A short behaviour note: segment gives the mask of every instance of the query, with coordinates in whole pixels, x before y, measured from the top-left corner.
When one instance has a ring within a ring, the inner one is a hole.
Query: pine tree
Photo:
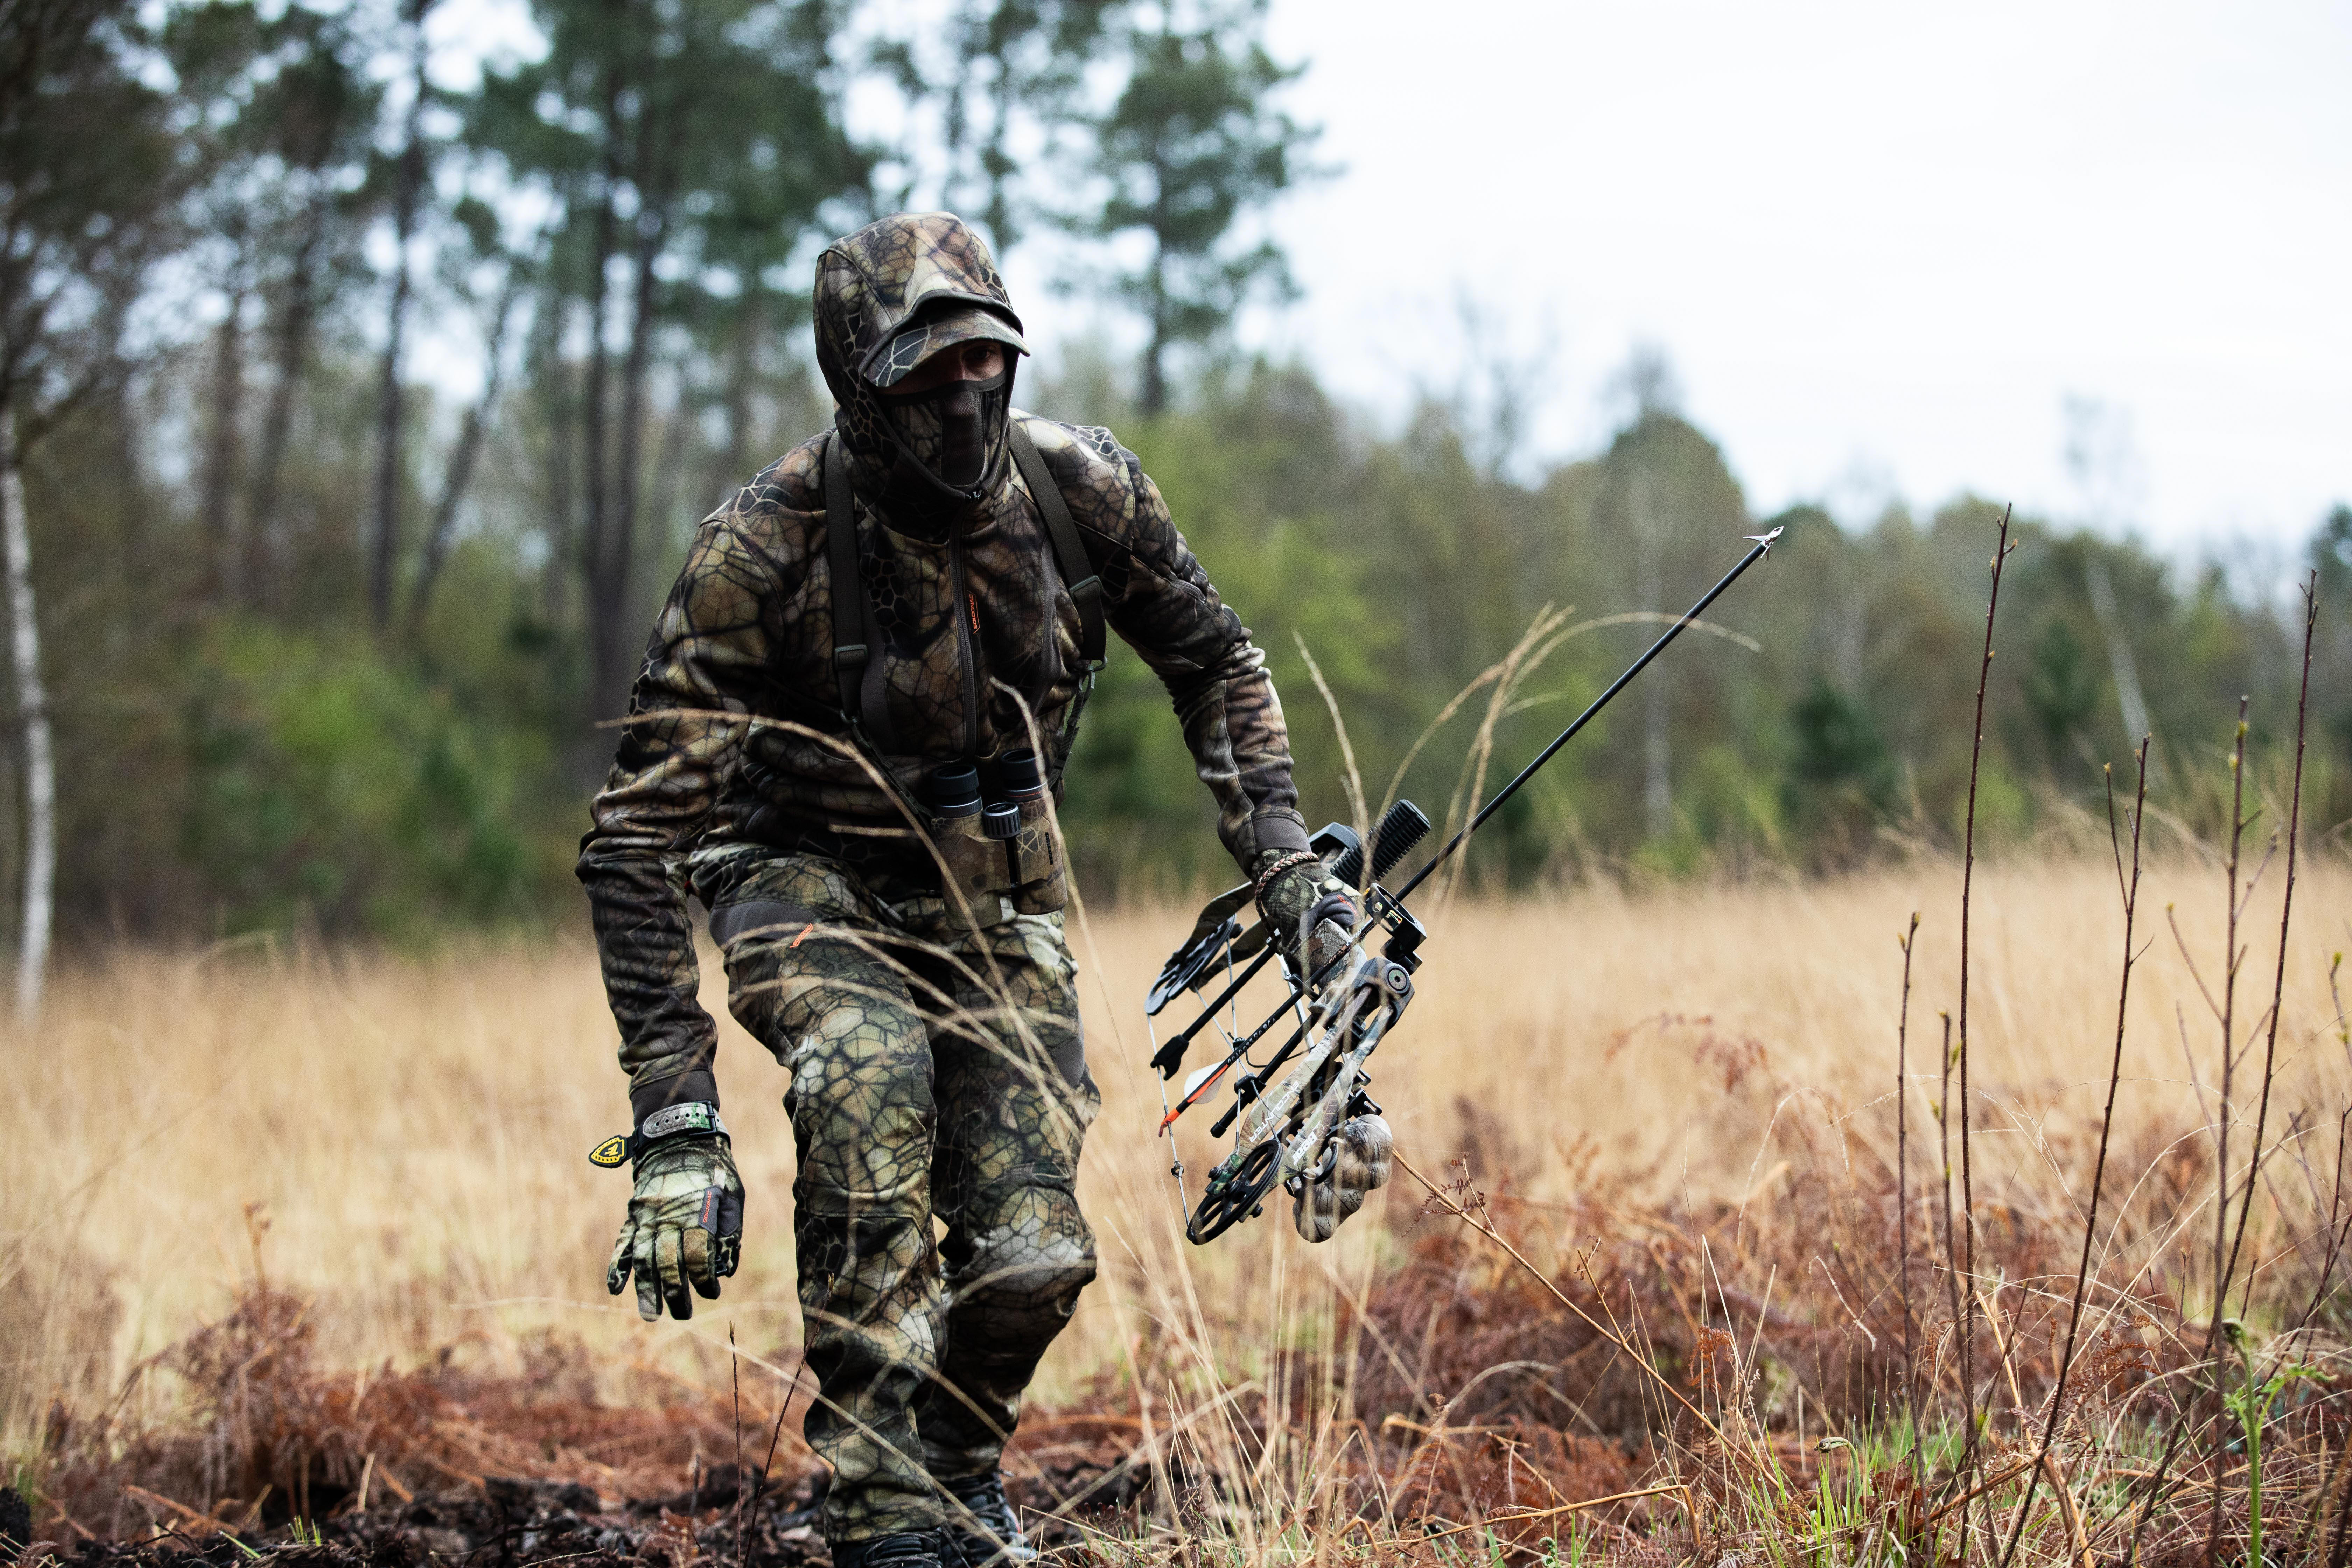
[[[1205,341],[1224,329],[1254,295],[1296,296],[1286,257],[1272,238],[1236,239],[1237,228],[1296,184],[1320,172],[1304,162],[1320,130],[1303,126],[1273,104],[1276,94],[1306,68],[1275,63],[1263,44],[1265,0],[1180,7],[1171,2],[1129,27],[1130,73],[1128,83],[1098,127],[1095,167],[1109,192],[1092,231],[1107,238],[1139,229],[1150,244],[1142,264],[1113,278],[1113,289],[1143,315],[1150,333],[1141,363],[1140,404],[1146,415],[1159,415],[1168,405],[1168,359],[1174,347]]]

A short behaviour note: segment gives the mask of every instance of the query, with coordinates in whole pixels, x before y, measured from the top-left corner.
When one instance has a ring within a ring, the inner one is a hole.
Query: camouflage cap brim
[[[935,354],[946,349],[973,341],[992,341],[1003,344],[1013,353],[1026,355],[1032,352],[1018,329],[995,311],[976,305],[938,313],[911,324],[877,346],[863,371],[868,382],[879,388],[892,387]]]

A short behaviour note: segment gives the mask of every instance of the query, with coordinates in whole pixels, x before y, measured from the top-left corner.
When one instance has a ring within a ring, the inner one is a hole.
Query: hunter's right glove
[[[732,1160],[728,1137],[712,1107],[708,1109],[716,1130],[676,1133],[638,1142],[635,1150],[635,1187],[608,1268],[607,1289],[617,1296],[635,1276],[639,1313],[647,1321],[657,1321],[666,1303],[674,1319],[689,1320],[694,1310],[688,1285],[708,1300],[719,1297],[719,1280],[735,1273],[740,1259],[744,1190]],[[668,1112],[657,1112],[648,1126]]]
[[[1302,1184],[1296,1197],[1294,1215],[1296,1227],[1307,1241],[1318,1243],[1329,1239],[1339,1225],[1360,1209],[1370,1193],[1386,1184],[1390,1177],[1393,1143],[1392,1132],[1382,1116],[1371,1113],[1344,1121],[1334,1134],[1335,1156],[1331,1170],[1323,1181]]]

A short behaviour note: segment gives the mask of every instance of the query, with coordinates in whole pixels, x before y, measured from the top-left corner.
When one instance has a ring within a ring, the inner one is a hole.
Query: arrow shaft
[[[1401,904],[1601,711],[1751,565],[1769,552],[1769,542],[1759,542],[1634,661],[1597,699],[1497,793],[1453,837],[1393,895]]]

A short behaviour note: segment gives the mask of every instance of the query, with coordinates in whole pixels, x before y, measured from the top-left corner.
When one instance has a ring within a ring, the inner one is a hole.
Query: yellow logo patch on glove
[[[623,1135],[614,1135],[598,1145],[591,1153],[589,1157],[593,1164],[600,1168],[608,1169],[618,1167],[629,1159],[629,1139]]]

